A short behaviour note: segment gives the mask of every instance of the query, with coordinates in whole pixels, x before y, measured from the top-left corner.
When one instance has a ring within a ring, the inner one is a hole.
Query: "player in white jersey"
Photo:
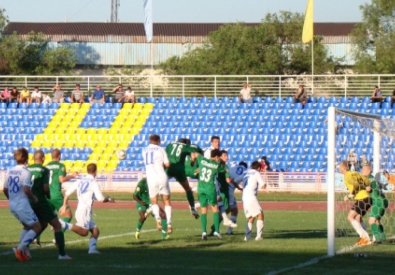
[[[41,230],[41,226],[37,217],[30,205],[29,199],[37,203],[38,201],[37,197],[31,191],[32,184],[30,171],[26,169],[25,165],[28,163],[28,151],[24,148],[20,148],[14,152],[14,158],[17,164],[14,168],[9,169],[6,175],[4,184],[3,185],[3,191],[5,195],[9,200],[9,208],[11,213],[22,223],[23,227],[20,237],[20,243],[14,250],[15,255],[19,262],[30,260],[30,253],[27,247],[40,232]]]
[[[214,149],[220,149],[220,137],[216,136],[212,136],[211,139],[211,147],[207,148],[204,153],[204,157],[208,159],[212,158],[211,157],[211,151]]]
[[[158,199],[158,195],[161,195],[163,201],[165,206],[164,209],[166,214],[168,227],[166,232],[171,235],[172,231],[171,218],[172,213],[170,197],[170,189],[167,175],[164,169],[169,167],[170,163],[168,157],[164,148],[160,147],[160,137],[157,135],[150,135],[149,139],[150,143],[149,147],[144,148],[142,153],[146,170],[147,180],[151,203],[152,205],[152,213],[156,220],[157,224],[157,228],[160,232],[162,229],[162,224],[159,212]]]
[[[247,169],[247,164],[243,161],[238,164],[234,164],[230,166],[230,175],[233,180],[232,184],[229,184],[229,207],[231,215],[230,218],[231,221],[236,224],[237,222],[238,209],[236,197],[235,197],[234,193],[236,189],[242,190],[242,187],[239,185],[243,183],[244,174]],[[233,234],[233,229],[232,227],[228,227],[226,234],[229,235]]]
[[[251,166],[246,172],[243,179],[243,191],[242,198],[245,215],[248,220],[246,226],[246,232],[244,240],[246,241],[251,239],[252,227],[256,217],[257,217],[257,235],[255,240],[261,240],[264,224],[264,215],[261,207],[258,201],[257,197],[257,193],[259,188],[265,189],[266,185],[262,178],[260,174],[261,167],[259,161],[254,161]]]
[[[78,205],[75,213],[75,217],[77,221],[75,225],[67,223],[60,219],[59,220],[63,228],[70,230],[83,237],[87,236],[90,231],[91,235],[89,242],[89,247],[88,254],[99,254],[99,252],[96,248],[99,235],[99,229],[93,220],[92,213],[92,208],[94,199],[101,202],[115,202],[114,200],[108,197],[104,197],[95,178],[97,174],[97,168],[96,164],[92,163],[87,166],[87,171],[88,175],[82,177],[73,183],[73,185],[66,191],[63,204],[59,211],[60,214],[64,213],[67,209],[69,196],[76,191],[78,199]]]

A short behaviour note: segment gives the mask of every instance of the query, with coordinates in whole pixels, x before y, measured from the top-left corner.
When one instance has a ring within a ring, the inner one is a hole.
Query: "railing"
[[[267,185],[267,191],[307,192],[326,192],[326,173],[312,173],[314,172],[306,173],[266,172],[261,174]],[[145,176],[145,172],[115,172],[111,173],[99,174],[96,178],[102,190],[111,191],[133,191],[135,188],[139,180]],[[173,192],[183,192],[183,187],[173,179],[170,179],[170,187]],[[5,176],[5,171],[0,171],[0,187],[2,190]],[[73,181],[62,183],[63,188],[67,189],[71,185]],[[191,180],[189,184],[193,187],[197,187],[197,180]]]
[[[219,75],[188,75],[180,76],[158,75],[129,75],[111,76],[107,75],[99,76],[0,76],[0,90],[5,86],[15,86],[19,89],[26,85],[31,91],[37,85],[41,91],[49,92],[55,84],[61,84],[63,90],[67,91],[68,96],[77,83],[81,84],[82,91],[88,91],[88,96],[99,83],[108,95],[118,83],[123,83],[124,87],[130,86],[139,97],[168,97],[173,96],[177,97],[204,96],[210,97],[237,96],[245,81],[252,85],[252,95],[260,97],[286,97],[294,95],[299,85],[304,84],[309,94],[319,97],[371,96],[375,85],[379,86],[385,95],[391,95],[395,87],[395,75],[315,75],[314,79],[309,75],[229,75],[225,76]]]

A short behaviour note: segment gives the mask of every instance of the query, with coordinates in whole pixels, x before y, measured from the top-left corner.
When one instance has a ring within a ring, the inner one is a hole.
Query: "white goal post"
[[[335,244],[336,240],[336,224],[335,219],[336,207],[335,184],[336,178],[335,180],[336,165],[339,165],[336,161],[336,136],[339,125],[336,122],[336,114],[344,115],[373,131],[373,139],[374,137],[373,146],[373,173],[375,174],[380,171],[380,143],[381,135],[384,135],[393,138],[395,129],[392,130],[393,123],[388,123],[390,119],[385,124],[386,119],[378,115],[350,111],[341,109],[337,109],[334,107],[328,107],[328,135],[327,184],[327,256],[334,256],[336,253],[336,248]]]

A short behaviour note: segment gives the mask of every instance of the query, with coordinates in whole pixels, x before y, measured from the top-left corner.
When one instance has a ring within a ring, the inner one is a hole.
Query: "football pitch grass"
[[[326,254],[326,212],[320,211],[265,211],[264,241],[243,242],[245,223],[245,217],[240,213],[238,221],[239,227],[235,229],[235,235],[225,235],[225,227],[221,226],[224,239],[218,240],[212,236],[206,241],[201,240],[200,222],[192,218],[187,210],[173,210],[173,224],[174,232],[169,240],[162,240],[160,232],[154,229],[155,223],[152,217],[145,222],[139,241],[134,236],[137,219],[136,209],[98,209],[94,211],[94,218],[101,232],[98,244],[99,255],[88,255],[88,237],[83,238],[67,230],[65,236],[67,253],[74,258],[70,261],[57,261],[57,250],[51,243],[53,232],[48,229],[42,235],[43,248],[31,249],[33,259],[28,262],[18,263],[11,250],[18,240],[21,227],[7,209],[0,209],[1,232],[0,237],[0,266],[1,274],[27,274],[31,275],[42,274],[88,274],[92,275],[111,274],[158,274],[162,275],[173,274],[278,274],[279,270],[283,274],[359,274],[394,274],[393,258],[376,256],[365,258],[355,258],[348,254],[326,259],[320,259],[317,263],[296,269],[292,267],[315,261]],[[211,225],[212,217],[211,212],[208,216],[208,224]],[[254,224],[253,233],[257,232]]]

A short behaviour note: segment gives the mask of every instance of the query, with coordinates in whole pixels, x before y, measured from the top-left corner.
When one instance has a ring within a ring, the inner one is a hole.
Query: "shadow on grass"
[[[280,239],[282,238],[287,239],[291,238],[302,239],[308,239],[315,238],[313,239],[322,238],[326,238],[327,234],[326,230],[274,230],[272,231],[265,231],[264,234],[264,238],[269,239]]]

